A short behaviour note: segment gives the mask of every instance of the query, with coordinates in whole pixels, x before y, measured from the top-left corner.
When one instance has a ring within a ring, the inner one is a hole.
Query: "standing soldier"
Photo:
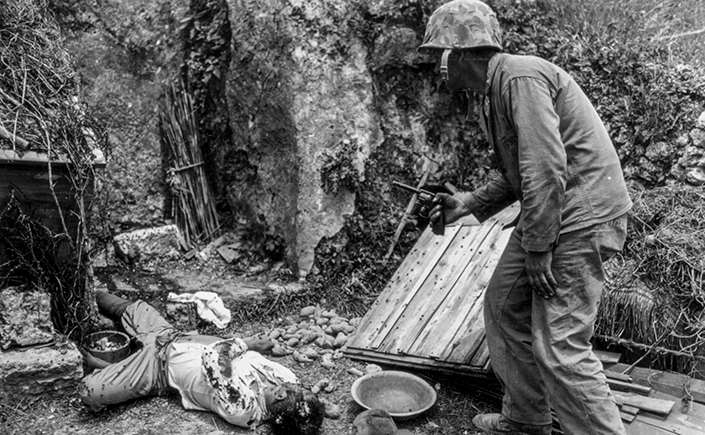
[[[478,0],[454,0],[438,8],[429,19],[421,49],[435,52],[440,60],[440,72],[450,90],[480,93],[482,99],[481,124],[502,166],[503,174],[475,191],[451,195],[439,194],[431,218],[433,222],[444,212],[448,223],[470,213],[483,220],[517,200],[522,204],[519,219],[486,291],[484,311],[486,334],[494,372],[505,387],[501,414],[480,414],[472,422],[486,433],[526,433],[551,434],[551,408],[555,409],[564,432],[571,434],[625,434],[616,403],[607,385],[602,366],[592,351],[591,339],[604,281],[603,262],[622,249],[626,237],[627,213],[631,205],[617,153],[600,118],[582,90],[562,68],[537,57],[502,54],[500,27],[492,9]]]

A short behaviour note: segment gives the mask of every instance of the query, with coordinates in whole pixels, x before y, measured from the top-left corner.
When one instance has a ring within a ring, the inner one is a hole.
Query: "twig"
[[[388,261],[392,254],[407,223],[408,216],[412,213],[418,199],[418,194],[413,193],[405,211],[396,230],[389,248],[383,259],[384,262]],[[430,174],[430,167],[427,167],[420,181],[417,186],[417,190],[421,188],[425,185]],[[424,156],[424,163],[428,164],[428,159]]]
[[[686,36],[692,36],[697,35],[703,33],[705,33],[705,28],[704,28],[696,30],[682,33],[673,35],[664,36],[657,38],[657,41],[660,41],[674,39]]]
[[[652,343],[650,347],[644,354],[628,367],[621,372],[625,374],[628,373],[653,351],[656,346],[662,342],[668,336],[671,331],[667,330],[653,343]],[[673,326],[674,331],[684,313],[682,309],[676,321]]]
[[[28,141],[8,131],[4,126],[0,125],[0,137],[10,140],[13,144],[13,151],[16,143],[21,147],[26,149],[28,146]]]
[[[611,343],[627,347],[648,350],[650,349],[656,353],[680,357],[685,357],[703,361],[705,361],[705,356],[694,355],[690,353],[674,350],[659,346],[652,347],[652,346],[630,340],[604,335],[596,334],[594,337],[600,340],[607,341]]]

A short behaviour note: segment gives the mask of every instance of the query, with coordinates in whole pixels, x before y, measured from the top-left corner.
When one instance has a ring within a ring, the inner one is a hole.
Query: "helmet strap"
[[[448,62],[449,56],[452,50],[450,49],[444,49],[443,54],[442,52],[441,60],[440,73],[443,80],[447,81],[448,79]]]

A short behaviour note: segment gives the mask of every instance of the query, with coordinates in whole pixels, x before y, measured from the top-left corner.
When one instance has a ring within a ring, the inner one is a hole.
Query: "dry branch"
[[[187,245],[194,247],[199,244],[207,243],[217,234],[219,223],[214,200],[206,177],[196,119],[191,96],[184,88],[171,86],[165,91],[166,97],[160,115],[160,123],[161,139],[164,146],[168,168],[167,173],[167,181],[174,199],[174,206],[172,212],[175,223],[181,232]]]

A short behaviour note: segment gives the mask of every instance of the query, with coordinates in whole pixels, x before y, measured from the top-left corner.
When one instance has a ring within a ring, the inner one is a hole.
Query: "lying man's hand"
[[[82,347],[79,347],[79,350],[83,356],[87,367],[100,370],[110,365],[110,363],[97,357],[93,355],[86,349]]]
[[[254,351],[263,354],[269,354],[273,348],[274,344],[270,339],[254,336],[252,337],[248,337],[243,339],[247,345],[248,350]]]
[[[551,271],[552,257],[552,251],[545,252],[528,252],[526,257],[525,268],[530,285],[538,295],[546,299],[553,297],[556,293],[557,283],[553,276]]]
[[[431,210],[429,217],[432,227],[437,220],[441,218],[441,213],[445,213],[445,224],[449,224],[454,222],[460,218],[465,216],[471,213],[466,204],[458,194],[452,196],[444,193],[437,193],[433,201],[435,205]]]

